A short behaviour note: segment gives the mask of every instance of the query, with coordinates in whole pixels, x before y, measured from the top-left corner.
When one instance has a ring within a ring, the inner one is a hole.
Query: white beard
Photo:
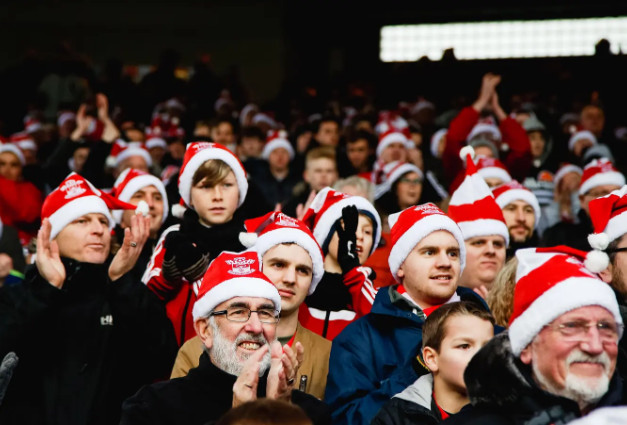
[[[213,332],[213,342],[212,347],[209,351],[209,355],[217,367],[230,374],[237,376],[241,374],[245,362],[252,353],[248,354],[243,354],[244,359],[238,355],[237,350],[238,345],[244,341],[253,341],[258,343],[262,346],[269,345],[268,342],[263,335],[243,334],[238,335],[234,342],[231,342],[223,336],[213,317],[211,317],[209,323]],[[270,350],[263,356],[260,363],[259,376],[261,376],[269,369],[271,360]]]

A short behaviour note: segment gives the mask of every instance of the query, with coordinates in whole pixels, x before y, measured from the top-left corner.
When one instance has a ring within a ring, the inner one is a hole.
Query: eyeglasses
[[[556,331],[559,331],[566,341],[575,342],[582,342],[586,340],[589,333],[589,328],[596,327],[600,337],[603,342],[617,342],[620,333],[624,326],[625,325],[614,322],[610,322],[604,321],[593,323],[581,321],[572,321],[554,325],[546,325]]]
[[[409,184],[413,185],[417,185],[422,183],[422,180],[418,178],[416,179],[401,178],[400,181],[400,182]]]
[[[225,315],[228,321],[243,323],[247,322],[250,318],[252,313],[257,313],[260,323],[271,324],[276,324],[279,320],[279,314],[273,309],[260,309],[255,311],[245,307],[230,307],[225,310],[211,312],[209,316]]]
[[[618,248],[607,250],[606,249],[606,253],[614,253],[623,252],[627,251],[627,247],[621,247],[623,248]]]

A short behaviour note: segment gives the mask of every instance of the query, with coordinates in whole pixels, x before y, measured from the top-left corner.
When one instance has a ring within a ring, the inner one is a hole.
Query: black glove
[[[8,352],[0,364],[0,405],[2,405],[2,401],[8,387],[13,373],[18,363],[18,358],[14,352]]]
[[[210,254],[192,242],[186,234],[180,231],[173,231],[167,235],[164,244],[166,252],[164,256],[163,267],[164,277],[169,280],[174,280],[184,276],[189,283],[193,282],[202,277],[207,269],[210,258]]]
[[[360,266],[356,248],[356,234],[359,214],[357,209],[353,204],[342,208],[342,223],[337,227],[338,239],[338,250],[337,259],[344,275],[354,268]]]

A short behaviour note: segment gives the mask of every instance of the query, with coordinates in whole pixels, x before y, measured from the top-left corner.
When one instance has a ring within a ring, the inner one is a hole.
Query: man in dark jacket
[[[36,268],[29,270],[23,284],[0,289],[0,359],[12,350],[20,358],[0,410],[0,424],[116,424],[119,420],[121,402],[144,384],[166,376],[176,353],[174,335],[159,299],[140,282],[132,280],[128,274],[134,265],[149,234],[149,219],[135,215],[115,258],[108,262],[111,233],[114,222],[108,209],[135,209],[134,205],[126,204],[96,190],[81,176],[72,173],[47,197],[42,210],[43,223],[37,238]]]
[[[381,289],[377,294],[370,313],[347,326],[343,332],[335,338],[332,345],[325,399],[330,405],[333,411],[334,424],[369,424],[384,403],[411,384],[421,375],[428,373],[427,369],[418,367],[414,364],[422,342],[422,329],[426,316],[444,303],[462,300],[474,301],[487,310],[487,306],[476,293],[466,288],[456,287],[465,262],[465,250],[464,239],[458,226],[433,204],[423,204],[390,216],[392,249],[389,258],[390,270],[400,284]]]
[[[199,425],[216,420],[233,407],[264,397],[292,402],[302,407],[315,424],[331,423],[327,406],[314,397],[293,389],[299,366],[303,359],[303,347],[298,341],[292,350],[289,344],[282,346],[276,339],[276,330],[281,307],[281,298],[275,286],[261,271],[261,265],[257,253],[253,251],[239,253],[224,252],[212,262],[202,280],[197,299],[193,309],[194,327],[205,348],[198,367],[191,370],[188,375],[145,387],[124,403],[121,424],[172,424]]]
[[[558,251],[561,247],[518,250],[516,255],[519,261],[516,288],[508,333],[496,337],[478,352],[470,362],[465,372],[465,380],[472,407],[462,411],[450,420],[450,424],[564,424],[595,409],[624,403],[624,388],[616,369],[618,342],[623,332],[623,324],[618,305],[612,289],[586,268],[579,258]],[[589,257],[585,263],[591,267],[595,266]]]

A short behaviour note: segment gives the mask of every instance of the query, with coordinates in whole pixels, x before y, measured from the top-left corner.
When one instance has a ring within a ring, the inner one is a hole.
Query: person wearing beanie
[[[535,230],[541,216],[541,212],[539,202],[533,193],[515,180],[511,182],[494,188],[492,192],[496,202],[501,209],[509,232],[509,246],[507,252],[507,259],[511,258],[515,253],[517,249],[534,246],[538,246],[538,236]]]
[[[42,226],[38,233],[35,266],[28,270],[23,284],[0,288],[0,358],[13,351],[19,359],[19,365],[12,378],[0,411],[0,422],[7,425],[54,423],[73,424],[118,423],[121,403],[141,386],[165,376],[176,353],[174,334],[162,304],[156,296],[128,273],[133,267],[149,234],[149,219],[138,215],[133,217],[131,227],[126,229],[122,246],[115,256],[110,257],[110,232],[114,224],[109,210],[128,209],[145,212],[145,207],[128,204],[96,189],[80,175],[72,173],[46,199],[42,208]]]
[[[501,76],[490,73],[486,73],[483,77],[478,98],[472,105],[461,110],[459,114],[451,121],[447,135],[446,144],[442,158],[446,182],[449,186],[449,192],[453,192],[464,178],[463,161],[459,155],[461,148],[466,144],[470,145],[478,143],[476,139],[486,139],[501,151],[499,157],[508,169],[512,178],[522,181],[526,177],[532,161],[529,138],[521,125],[513,118],[507,115],[500,105],[496,88],[501,80]],[[480,122],[481,114],[491,110],[498,120],[498,127],[489,120]],[[477,155],[493,156],[493,148],[485,145],[475,147],[478,149]]]
[[[487,310],[487,306],[481,297],[468,288],[458,287],[459,278],[464,268],[466,257],[464,239],[458,225],[433,204],[424,204],[409,208],[390,216],[392,250],[389,257],[389,268],[397,283],[391,286],[379,289],[370,313],[350,324],[333,341],[325,399],[333,411],[334,424],[368,424],[387,400],[407,387],[429,371],[414,362],[422,344],[422,329],[426,317],[441,305],[459,300],[470,301]]]
[[[373,282],[375,276],[371,269],[363,265],[379,244],[381,233],[381,224],[379,216],[373,205],[363,197],[344,194],[327,187],[318,193],[305,214],[303,221],[311,230],[324,255],[324,273],[319,284],[300,309],[299,320],[308,329],[330,340],[336,337],[349,323],[366,314],[370,311],[376,292]]]
[[[613,165],[609,160],[605,159],[594,160],[584,168],[578,191],[579,197],[580,209],[577,215],[577,220],[573,222],[563,221],[558,223],[546,230],[543,236],[544,246],[559,244],[567,245],[577,249],[586,251],[590,249],[587,237],[593,230],[589,205],[592,200],[605,196],[625,185],[625,177]]]
[[[195,142],[188,144],[178,180],[178,188],[182,203],[172,207],[173,215],[182,218],[182,222],[171,226],[164,231],[142,278],[143,282],[166,303],[166,310],[173,324],[179,345],[194,336],[193,323],[191,312],[197,297],[198,286],[210,262],[223,251],[242,251],[244,247],[239,240],[239,233],[244,230],[243,220],[237,211],[244,201],[248,188],[247,175],[240,161],[225,146],[207,142]]]
[[[478,171],[472,159],[471,155],[467,155],[466,178],[453,194],[449,203],[448,216],[458,224],[463,236],[466,250],[466,266],[459,280],[459,285],[475,290],[485,299],[497,275],[504,265],[506,256],[506,251],[509,241],[509,233],[501,209],[494,199],[489,187]]]
[[[165,424],[198,425],[212,423],[233,407],[261,398],[280,400],[300,406],[315,424],[330,424],[328,407],[316,398],[298,390],[297,374],[304,355],[301,343],[282,345],[277,339],[277,329],[281,308],[281,296],[274,284],[261,270],[262,266],[257,252],[250,251],[238,253],[226,251],[213,260],[202,280],[193,312],[195,330],[203,346],[198,365],[185,376],[147,386],[123,403],[121,425],[142,424]]]
[[[306,354],[299,368],[296,380],[299,389],[320,399],[324,397],[331,343],[327,340],[303,327],[298,320],[298,311],[306,296],[314,291],[324,273],[322,253],[310,230],[300,221],[287,216],[279,212],[271,212],[264,216],[246,221],[245,225],[249,233],[242,233],[241,237],[261,256],[262,271],[273,283],[277,288],[281,297],[281,305],[280,320],[277,326],[276,333],[279,341],[292,347],[298,342],[302,345]],[[171,379],[187,375],[190,369],[198,366],[198,360],[202,352],[202,340],[197,336],[187,341],[181,348],[173,368]]]
[[[571,153],[575,158],[580,159],[583,155],[585,151],[589,148],[598,144],[597,138],[594,134],[589,131],[585,130],[581,130],[572,134],[568,142],[568,148]]]
[[[476,167],[478,175],[484,179],[489,188],[493,188],[512,181],[512,177],[504,164],[498,159],[493,157],[477,156],[476,159]],[[476,150],[473,149],[476,156]],[[468,168],[467,166],[466,171],[467,173]]]
[[[618,343],[623,334],[624,327],[613,290],[595,274],[603,265],[599,256],[561,246],[548,248],[531,248],[519,250],[516,255],[518,262],[513,312],[508,330],[489,341],[470,361],[464,375],[467,390],[472,406],[451,418],[450,424],[567,423],[602,407],[624,404],[625,393],[621,380],[616,370]]]
[[[377,208],[387,214],[395,213],[404,209],[418,204],[422,194],[424,176],[422,172],[419,168],[412,164],[400,161],[396,161],[390,163],[385,166],[385,178],[383,182],[376,186],[374,196]]]

